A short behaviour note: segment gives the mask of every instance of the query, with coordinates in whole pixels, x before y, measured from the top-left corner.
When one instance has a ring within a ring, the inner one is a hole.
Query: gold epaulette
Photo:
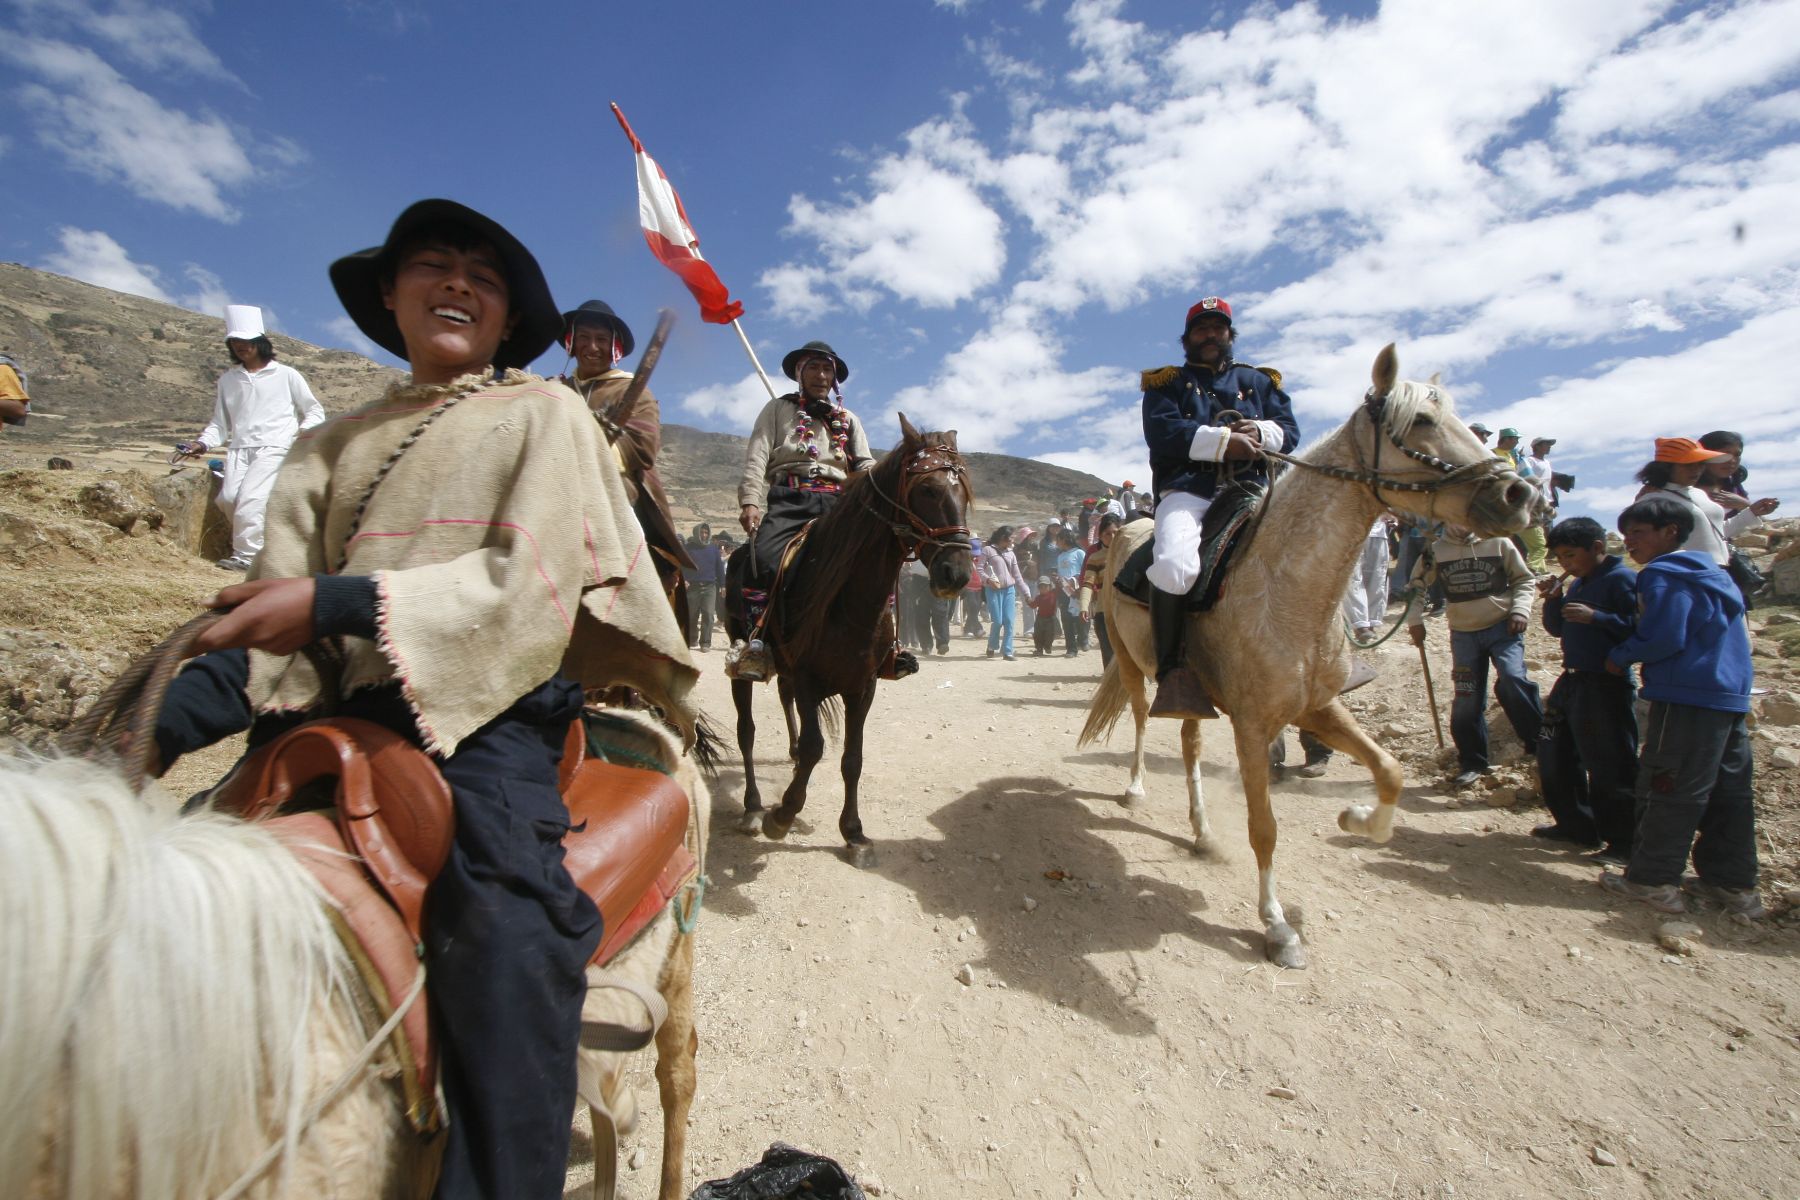
[[[1281,371],[1272,367],[1259,365],[1254,368],[1267,376],[1278,390],[1281,386],[1283,377]]]
[[[1141,383],[1143,390],[1150,390],[1166,386],[1174,382],[1179,378],[1180,370],[1178,366],[1165,366],[1158,368],[1144,370],[1141,374]]]

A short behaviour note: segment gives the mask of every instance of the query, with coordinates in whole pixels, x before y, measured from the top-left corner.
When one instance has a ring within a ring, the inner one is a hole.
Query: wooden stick
[[[603,424],[616,428],[622,427],[631,417],[657,363],[674,321],[674,314],[669,309],[661,309],[655,329],[646,349],[640,357],[638,368],[624,393],[601,415]]]
[[[771,399],[777,398],[776,391],[755,353],[742,327],[740,319],[733,319],[731,325],[737,333],[744,348],[758,376],[763,383]]]
[[[1425,646],[1421,642],[1418,646],[1435,733],[1440,750],[1446,747],[1439,711],[1436,706],[1434,685]]]

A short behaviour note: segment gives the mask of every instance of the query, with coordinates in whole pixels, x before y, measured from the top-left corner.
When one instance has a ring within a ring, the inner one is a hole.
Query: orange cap
[[[1723,453],[1705,448],[1692,438],[1655,438],[1655,452],[1654,461],[1670,463],[1689,464],[1715,461],[1729,457]]]

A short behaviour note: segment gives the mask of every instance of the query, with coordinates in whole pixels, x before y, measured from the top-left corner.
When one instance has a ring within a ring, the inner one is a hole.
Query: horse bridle
[[[1265,448],[1260,452],[1266,457],[1346,481],[1367,484],[1377,501],[1385,505],[1381,492],[1385,490],[1421,493],[1434,493],[1450,487],[1504,474],[1508,469],[1498,456],[1479,461],[1458,465],[1406,445],[1399,435],[1386,429],[1384,419],[1387,396],[1376,396],[1372,391],[1365,394],[1362,407],[1370,416],[1372,428],[1370,462],[1366,465],[1361,447],[1355,445],[1359,468],[1353,469],[1314,463],[1301,458]],[[1383,433],[1388,441],[1406,457],[1441,473],[1439,478],[1422,480],[1400,479],[1380,474]]]
[[[911,494],[918,482],[929,475],[949,473],[954,485],[962,488],[967,497],[966,462],[959,452],[941,445],[927,444],[915,451],[902,465],[897,499],[886,494],[872,472],[869,477],[871,489],[901,517],[904,521],[887,520],[890,529],[905,549],[908,558],[921,556],[921,548],[928,545],[936,549],[969,548],[971,529],[965,525],[930,526],[910,509]]]

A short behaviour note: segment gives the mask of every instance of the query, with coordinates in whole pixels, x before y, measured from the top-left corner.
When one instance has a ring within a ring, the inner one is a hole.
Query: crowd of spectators
[[[1481,537],[1461,528],[1407,528],[1397,546],[1412,638],[1423,647],[1425,617],[1442,608],[1449,624],[1453,669],[1451,732],[1457,757],[1452,787],[1470,787],[1491,770],[1486,715],[1489,670],[1500,709],[1536,763],[1550,820],[1532,831],[1537,837],[1585,850],[1604,870],[1599,881],[1610,892],[1674,914],[1694,900],[1746,916],[1759,916],[1752,761],[1746,723],[1753,680],[1746,615],[1763,580],[1732,542],[1777,509],[1778,501],[1747,492],[1742,437],[1729,431],[1655,439],[1652,457],[1635,476],[1642,488],[1615,523],[1634,570],[1609,548],[1606,529],[1590,517],[1557,518],[1556,507],[1575,481],[1550,466],[1551,438],[1535,439],[1529,455],[1518,454],[1518,430],[1500,429],[1494,451],[1544,490],[1549,516],[1515,538]],[[1538,604],[1543,628],[1560,642],[1562,665],[1546,699],[1531,676],[1524,657],[1524,633]],[[1366,581],[1354,577],[1344,616],[1353,641],[1370,641]],[[1373,531],[1367,560],[1387,559],[1385,542],[1378,552]],[[1478,422],[1470,427],[1485,443],[1492,434]]]

